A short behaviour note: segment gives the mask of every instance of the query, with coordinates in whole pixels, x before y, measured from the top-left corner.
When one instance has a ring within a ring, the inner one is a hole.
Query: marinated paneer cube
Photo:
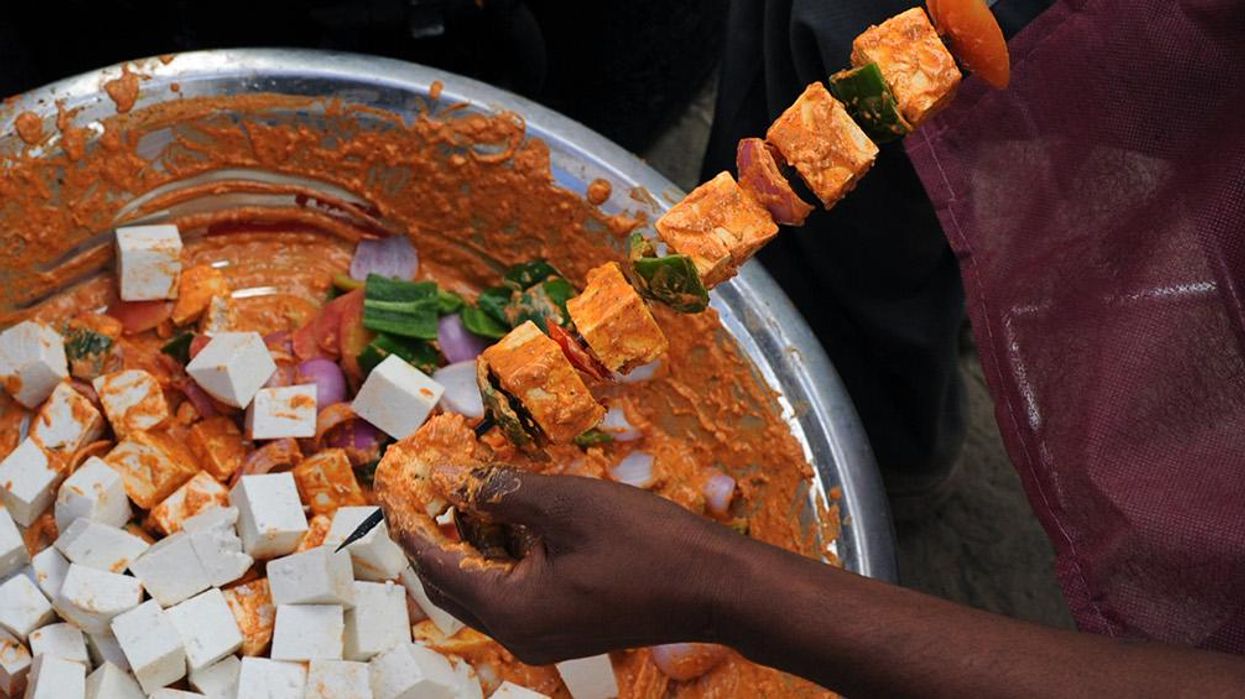
[[[288,438],[309,438],[315,436],[317,417],[317,388],[314,384],[259,389],[246,413],[246,422],[252,439],[261,440]]]
[[[149,225],[116,228],[117,268],[120,298],[125,301],[142,301],[172,299],[177,296],[178,280],[182,267],[181,259],[182,243],[177,227],[172,225]]]
[[[267,578],[262,578],[226,589],[223,594],[243,635],[243,643],[241,651],[244,656],[258,656],[264,654],[272,639],[273,629],[275,621],[275,607],[273,603]]]
[[[238,308],[232,297],[226,294],[212,296],[205,311],[200,317],[198,325],[198,332],[210,336],[230,333],[239,327]]]
[[[345,451],[341,449],[326,449],[305,459],[292,470],[301,498],[314,514],[330,515],[341,507],[366,505],[366,500]]]
[[[245,460],[246,450],[241,431],[228,416],[214,416],[196,423],[190,429],[188,441],[191,450],[201,467],[219,481],[228,481]]]
[[[851,60],[855,67],[876,63],[895,97],[904,118],[914,128],[951,102],[961,81],[961,74],[952,56],[940,39],[923,8],[915,7],[867,30],[854,40]]]
[[[707,289],[728,280],[745,261],[777,234],[779,228],[767,210],[743,191],[728,172],[722,172],[713,179],[699,186],[658,220],[655,225],[660,236],[673,252],[691,257]]]
[[[128,370],[100,376],[94,380],[93,385],[111,425],[118,436],[124,436],[133,431],[148,430],[158,427],[170,417],[169,409],[159,382],[150,373],[140,370]]]
[[[71,454],[83,446],[98,439],[104,430],[103,418],[90,400],[72,388],[68,382],[60,382],[33,419],[30,428],[30,436],[47,450]]]
[[[104,457],[104,461],[121,475],[128,496],[139,508],[150,509],[169,496],[197,472],[193,457],[185,445],[162,432],[135,431],[131,433]]]
[[[28,649],[18,640],[6,631],[0,629],[0,694],[15,697],[21,695],[33,659]]]
[[[228,491],[224,486],[205,471],[200,471],[154,508],[149,513],[149,524],[166,536],[180,531],[184,522],[200,512],[211,507],[225,507],[229,505]]]
[[[214,297],[228,297],[229,291],[223,272],[209,265],[200,264],[185,269],[180,276],[178,296],[171,313],[173,323],[180,326],[193,322],[205,312]]]
[[[65,531],[76,519],[85,518],[118,528],[125,525],[131,517],[132,512],[122,476],[98,457],[90,457],[61,484],[55,502],[55,518],[58,530]]]
[[[516,328],[482,354],[502,388],[516,398],[532,417],[543,432],[553,443],[567,443],[597,424],[604,415],[605,409],[594,399],[578,373],[555,342],[539,330],[535,323],[529,321]]]
[[[767,133],[767,142],[775,147],[787,162],[794,167],[808,186],[828,209],[848,192],[873,164],[878,152],[877,146],[868,138],[839,101],[835,99],[821,82],[809,84],[804,92],[770,127]]]
[[[638,366],[655,360],[667,352],[668,342],[645,302],[626,279],[617,263],[611,262],[590,270],[583,293],[567,302],[567,309],[577,329],[599,361],[611,371],[626,373]]]

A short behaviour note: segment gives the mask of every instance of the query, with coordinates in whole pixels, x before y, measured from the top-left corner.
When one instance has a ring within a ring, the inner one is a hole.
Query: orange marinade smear
[[[234,291],[272,287],[273,294],[235,298],[237,329],[266,333],[297,328],[322,306],[333,275],[347,270],[354,240],[386,230],[407,232],[421,254],[420,277],[470,297],[497,281],[499,268],[536,258],[548,258],[582,289],[587,271],[609,260],[623,262],[625,235],[644,223],[644,215],[606,215],[578,195],[553,185],[547,145],[524,137],[521,118],[468,115],[451,107],[407,121],[389,113],[290,96],[251,95],[223,98],[188,98],[118,114],[104,121],[105,135],[93,144],[71,110],[58,109],[56,122],[65,150],[38,160],[16,153],[5,158],[6,176],[0,179],[0,217],[11,224],[0,228],[0,297],[3,307],[42,297],[65,282],[111,266],[111,246],[105,241],[54,271],[40,271],[71,247],[109,230],[122,203],[158,186],[220,168],[255,168],[295,174],[337,186],[367,202],[366,224],[352,223],[316,203],[289,209],[236,209],[176,220],[186,240],[183,263],[218,265]],[[615,443],[583,450],[573,446],[553,446],[549,462],[536,462],[503,446],[498,454],[521,468],[601,477],[628,451],[639,448],[655,455],[655,492],[699,513],[705,509],[700,489],[706,466],[717,466],[737,479],[752,537],[810,556],[825,556],[827,543],[799,520],[812,470],[780,415],[774,395],[727,336],[713,311],[687,317],[658,306],[653,313],[671,343],[666,362],[651,382],[593,387],[599,399],[625,403],[629,417],[647,436],[640,443]],[[642,651],[613,654],[625,697],[679,697],[830,696],[826,690],[732,656],[703,678],[689,683],[666,683]],[[115,300],[111,274],[89,279],[26,313],[5,313],[0,324],[31,316],[58,324],[86,309],[100,308]],[[475,651],[497,665],[500,676],[541,681],[536,687],[558,697],[568,696],[549,668],[527,668],[490,640]],[[126,368],[146,368],[167,383],[158,355],[161,339],[153,334],[123,338]],[[154,166],[136,151],[143,134],[172,127],[173,139]],[[323,131],[266,114],[317,111],[337,138],[325,139]],[[11,404],[0,417],[0,446],[15,442]],[[219,195],[242,188],[218,182],[204,192]]]

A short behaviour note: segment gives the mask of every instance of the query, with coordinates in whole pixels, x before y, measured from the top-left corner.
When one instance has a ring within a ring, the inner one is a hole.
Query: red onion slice
[[[459,314],[452,314],[440,318],[438,326],[438,343],[442,353],[451,364],[473,360],[487,348],[489,344],[487,340],[472,333],[466,329]]]
[[[443,386],[445,390],[440,403],[445,410],[463,415],[469,418],[480,418],[484,416],[484,408],[476,378],[476,363],[474,359],[448,365],[439,369],[432,375],[432,379]]]
[[[413,280],[417,274],[419,262],[417,252],[409,239],[404,236],[396,235],[381,239],[359,241],[349,269],[350,278],[365,282],[370,273],[401,280]]]
[[[317,409],[321,410],[330,405],[347,401],[347,383],[344,373],[337,363],[327,359],[320,358],[306,361],[298,365],[297,380],[304,383],[314,383],[317,387]]]
[[[617,442],[629,442],[643,438],[643,433],[630,423],[623,408],[618,405],[610,405],[604,417],[596,428],[611,436]]]
[[[736,482],[734,478],[716,469],[710,469],[711,473],[702,487],[702,492],[705,497],[707,509],[714,515],[723,517],[728,514],[729,507],[734,497]]]
[[[648,488],[654,483],[653,467],[654,463],[654,457],[648,453],[636,451],[629,454],[616,465],[610,469],[610,475],[616,481],[639,488]]]

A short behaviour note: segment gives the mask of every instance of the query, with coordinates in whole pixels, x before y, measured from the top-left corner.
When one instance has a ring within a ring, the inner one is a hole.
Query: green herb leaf
[[[491,339],[501,339],[509,331],[509,327],[478,308],[471,306],[465,306],[461,312],[461,317],[464,327],[470,332],[478,336]]]
[[[445,363],[443,358],[435,346],[426,341],[380,333],[358,356],[358,363],[365,376],[392,353],[426,374],[430,374]]]
[[[162,353],[171,356],[183,365],[188,364],[190,360],[189,352],[194,336],[191,332],[183,332],[173,338],[161,348]]]
[[[464,307],[465,303],[464,299],[457,293],[450,291],[438,289],[438,313],[443,316],[452,314],[458,311]]]
[[[586,448],[610,443],[614,441],[612,435],[595,428],[589,430],[578,436],[573,440],[576,445]]]
[[[503,281],[508,285],[520,290],[525,290],[552,277],[561,277],[560,272],[548,262],[542,259],[511,266],[503,276]]]
[[[439,300],[437,285],[432,282],[415,283],[389,279],[374,274],[369,276],[366,284],[363,321],[364,326],[373,331],[426,340],[435,340],[437,336]]]
[[[114,343],[113,339],[107,336],[85,328],[74,328],[68,331],[65,343],[65,351],[67,359],[71,361],[88,359],[108,353],[112,348]]]
[[[488,288],[482,292],[477,299],[477,307],[482,311],[500,323],[508,327],[512,327],[507,318],[506,310],[515,292],[509,287],[502,286]]]

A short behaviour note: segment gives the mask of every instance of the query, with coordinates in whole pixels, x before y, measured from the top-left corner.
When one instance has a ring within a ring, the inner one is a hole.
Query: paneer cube
[[[448,612],[435,605],[428,596],[418,575],[413,568],[408,566],[401,574],[401,580],[408,594],[446,638],[452,637],[460,630],[465,627],[464,623]]]
[[[337,660],[313,660],[309,664],[305,699],[373,699],[370,685],[369,670],[367,663]]]
[[[165,535],[173,534],[181,530],[184,521],[208,508],[229,506],[228,490],[219,482],[205,471],[200,471],[149,512],[149,521],[153,527]]]
[[[55,617],[52,606],[33,581],[24,575],[15,575],[0,585],[0,627],[24,643],[32,631],[51,622]]]
[[[104,426],[103,418],[87,398],[72,388],[68,382],[60,382],[55,388],[33,419],[30,428],[30,436],[46,450],[71,454],[83,446],[98,439],[102,435]]]
[[[0,629],[0,695],[11,697],[20,696],[24,688],[33,658],[27,648],[21,642],[8,632]]]
[[[392,540],[386,522],[382,522],[362,537],[344,548],[351,556],[355,579],[379,582],[396,579],[408,565],[405,554],[397,543]],[[334,548],[341,544],[363,521],[378,509],[374,506],[353,506],[339,508],[334,514],[330,528],[325,539],[325,544]]]
[[[0,499],[15,522],[28,528],[51,505],[61,478],[57,464],[51,461],[48,454],[30,437],[21,442],[0,464]]]
[[[796,170],[808,186],[827,208],[831,207],[856,185],[857,181],[869,170],[877,156],[878,148],[851,118],[843,104],[833,97],[820,81],[809,85],[801,96],[770,126],[766,138]]]
[[[0,509],[0,578],[6,577],[15,572],[31,560],[23,538],[14,521],[7,511]]]
[[[169,688],[161,688],[149,695],[147,699],[205,699],[204,695],[199,693]]]
[[[71,563],[56,598],[56,607],[65,618],[89,634],[102,634],[109,631],[112,618],[137,607],[143,599],[143,589],[139,580],[133,577],[96,569]]]
[[[206,590],[211,586],[211,578],[196,552],[191,534],[183,531],[162,539],[153,545],[130,565],[131,570],[155,600],[165,607],[170,607]]]
[[[117,266],[120,298],[125,301],[145,301],[177,298],[178,281],[182,268],[181,258],[182,242],[177,227],[172,225],[148,225],[116,228]]]
[[[249,657],[243,657],[241,663],[241,667],[238,682],[238,691],[236,699],[304,699],[307,672],[304,664]]]
[[[135,431],[151,430],[165,423],[170,414],[163,392],[156,378],[146,371],[138,370],[127,370],[101,376],[92,381],[109,421],[118,436],[125,436]]]
[[[50,545],[31,558],[31,569],[34,575],[34,581],[47,598],[55,603],[69,569],[69,561],[58,551]]]
[[[90,662],[83,633],[80,629],[70,623],[57,623],[44,626],[31,632],[29,639],[31,656],[38,656],[42,654],[52,655],[88,666]]]
[[[276,660],[307,661],[321,659],[341,659],[343,650],[344,610],[340,605],[283,605],[277,607],[271,658]]]
[[[147,695],[142,690],[137,681],[122,668],[110,662],[105,662],[86,678],[86,699],[146,699]]]
[[[56,538],[55,547],[72,563],[120,574],[127,569],[133,561],[150,548],[147,542],[125,530],[80,517],[74,521]]]
[[[612,699],[619,696],[619,689],[615,673],[609,655],[599,655],[557,663],[556,667],[571,695],[572,699]]]
[[[411,626],[404,587],[393,583],[354,582],[354,607],[345,612],[345,634],[344,657],[351,660],[368,661],[374,656],[400,644],[411,643]]]
[[[242,646],[243,640],[242,634],[222,593],[214,588],[167,609],[168,617],[181,636],[189,666],[191,672],[203,669],[235,653]]]
[[[122,476],[98,457],[90,457],[62,483],[57,495],[54,512],[58,530],[65,531],[76,519],[83,518],[118,528],[124,526],[130,519],[132,512]]]
[[[444,387],[396,355],[389,355],[370,373],[351,404],[354,412],[368,422],[397,439],[405,438],[423,424],[444,393]]]
[[[213,336],[209,343],[187,364],[186,371],[209,395],[227,405],[238,408],[246,408],[257,393],[276,371],[276,366],[261,336],[255,332],[222,332]]]
[[[455,659],[453,667],[458,684],[455,695],[461,699],[484,699],[484,693],[479,677],[470,663],[460,659]]]
[[[212,297],[205,311],[200,318],[197,330],[202,334],[214,336],[235,331],[239,326],[239,317],[237,305],[229,294],[219,294]]]
[[[242,652],[244,656],[257,656],[263,654],[271,642],[275,620],[275,607],[272,602],[269,584],[265,577],[230,588],[223,593],[244,638]]]
[[[296,549],[296,552],[304,552],[324,545],[332,522],[331,518],[326,515],[313,515],[309,521],[308,530],[300,541],[299,545]]]
[[[366,500],[345,451],[341,449],[326,449],[306,458],[292,470],[301,497],[313,514],[332,515],[339,507],[366,505]]]
[[[491,699],[550,699],[547,695],[513,683],[509,681],[505,681],[494,692],[491,696]]]
[[[594,399],[578,372],[569,361],[557,343],[541,332],[534,322],[528,321],[509,332],[501,341],[485,350],[482,356],[502,388],[521,403],[552,443],[567,443],[597,424],[604,415],[606,409]]]
[[[63,337],[50,327],[35,321],[23,321],[0,333],[0,378],[6,391],[18,402],[30,409],[36,409],[68,375],[68,365],[64,349]]]
[[[458,680],[448,660],[436,652],[422,646],[411,644],[402,644],[375,658],[370,664],[371,684],[375,699],[405,699],[417,697],[421,699],[456,699]]]
[[[192,670],[189,675],[189,682],[191,686],[210,699],[234,699],[238,691],[238,681],[242,663],[236,655],[230,655],[216,663],[198,670]]]
[[[139,508],[150,509],[166,498],[198,472],[193,457],[185,445],[162,432],[150,432],[138,431],[129,434],[104,457],[104,461],[121,475],[128,496]]]
[[[690,256],[707,289],[725,281],[735,274],[740,266],[777,234],[779,228],[767,210],[744,191],[728,172],[723,172],[697,188],[660,218],[655,225],[660,236],[673,252]]]
[[[610,371],[628,373],[631,369],[658,359],[668,350],[668,342],[647,305],[625,277],[618,263],[610,262],[589,271],[583,293],[567,302],[567,310],[577,329],[599,361]]]
[[[238,530],[246,553],[256,559],[262,560],[285,555],[295,550],[308,525],[292,474],[284,473],[243,476],[230,493],[230,502],[239,512]]]
[[[241,578],[254,563],[253,558],[243,552],[241,540],[237,534],[235,526],[239,514],[235,507],[209,509],[190,518],[184,524],[184,530],[190,537],[193,548],[208,577],[209,585],[220,587]]]
[[[182,326],[195,321],[206,311],[214,296],[229,297],[229,288],[223,273],[210,265],[200,264],[185,269],[180,276],[177,299],[172,309],[171,318],[174,324]]]
[[[128,674],[130,666],[122,650],[109,629],[99,633],[86,633],[86,640],[88,653],[94,666],[98,667],[107,664],[112,665]],[[91,680],[88,675],[88,685]],[[135,686],[137,690],[137,682]]]
[[[259,440],[290,438],[309,438],[315,436],[317,417],[317,388],[314,384],[259,389],[246,413],[246,423],[252,439]]]
[[[31,666],[28,682],[24,699],[85,699],[85,679],[86,665],[52,655],[36,655]]]
[[[851,58],[853,67],[876,63],[894,95],[904,117],[914,129],[952,101],[961,80],[961,74],[952,56],[939,38],[923,8],[915,7],[891,18],[880,25],[872,26],[853,41]]]
[[[270,561],[266,567],[273,602],[277,605],[298,604],[336,604],[348,607],[354,605],[354,590],[350,555],[345,551],[335,551],[335,547],[323,546]]]
[[[242,433],[232,419],[226,416],[214,416],[196,423],[191,427],[188,440],[191,451],[203,469],[219,481],[227,481],[243,463],[246,453]]]
[[[150,694],[184,677],[186,673],[186,654],[180,635],[167,614],[156,601],[150,600],[114,618],[111,624],[111,629],[130,663],[133,673],[144,691]]]

